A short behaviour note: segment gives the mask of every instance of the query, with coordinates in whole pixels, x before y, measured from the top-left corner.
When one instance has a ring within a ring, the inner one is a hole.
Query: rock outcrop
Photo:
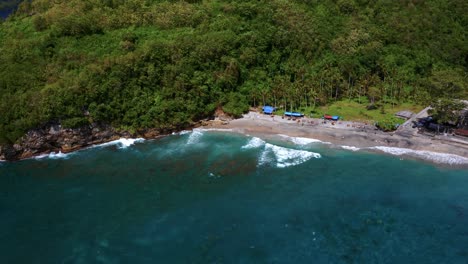
[[[95,124],[75,129],[63,128],[59,125],[55,124],[53,125],[48,125],[42,128],[30,130],[15,144],[6,145],[0,146],[0,160],[7,160],[11,161],[23,159],[43,154],[47,154],[53,152],[59,152],[66,153],[78,150],[87,146],[104,143],[121,138],[129,138],[142,137],[148,139],[172,132],[171,129],[160,130],[158,129],[148,129],[135,132],[119,131],[109,125]]]

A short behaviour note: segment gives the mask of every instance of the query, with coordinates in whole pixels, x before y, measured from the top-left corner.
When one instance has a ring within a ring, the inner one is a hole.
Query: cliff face
[[[77,150],[91,145],[105,143],[123,137],[127,138],[132,137],[138,137],[153,138],[170,131],[160,131],[156,129],[150,129],[133,133],[125,131],[118,131],[110,126],[93,124],[89,126],[73,129],[65,129],[58,125],[51,125],[38,129],[31,130],[15,144],[11,145],[0,146],[0,159],[10,161],[28,158],[42,154],[46,154],[52,152],[60,152],[65,153]]]

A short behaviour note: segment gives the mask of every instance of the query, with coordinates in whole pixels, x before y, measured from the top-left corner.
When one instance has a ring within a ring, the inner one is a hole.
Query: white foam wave
[[[210,128],[196,128],[191,131],[182,131],[181,134],[189,134],[190,132],[190,135],[187,141],[187,144],[194,144],[199,142],[199,140],[205,131],[206,132],[212,131],[225,132],[231,132],[234,130],[230,129],[226,129]]]
[[[317,139],[300,137],[293,137],[281,134],[278,135],[288,140],[297,145],[307,145],[313,143],[319,143],[326,144],[330,144],[329,142],[325,142]]]
[[[141,138],[120,138],[120,139],[108,142],[105,143],[92,146],[93,147],[105,147],[115,145],[117,145],[118,148],[123,149],[135,144],[135,143],[139,143],[145,141],[145,139]]]
[[[182,135],[188,134],[192,132],[191,130],[185,130],[181,131],[177,134]]]
[[[49,158],[53,159],[57,159],[68,158],[70,154],[66,154],[61,152],[60,150],[58,153],[51,153],[49,154]]]
[[[272,162],[274,158],[277,168],[283,168],[298,165],[307,161],[313,158],[321,158],[321,154],[303,150],[298,150],[286,148],[266,143],[265,145],[265,149],[261,155],[259,159],[259,165],[261,165]]]
[[[403,155],[407,155],[427,160],[437,163],[456,165],[468,164],[468,158],[452,154],[442,153],[427,151],[411,150],[411,149],[391,147],[381,146],[377,146],[375,147],[371,147],[368,149],[373,149],[381,151],[390,154],[399,156]]]
[[[261,139],[256,137],[253,137],[246,145],[242,146],[242,149],[249,149],[258,148],[264,145],[265,143],[266,142]]]
[[[199,130],[193,130],[187,140],[187,144],[194,144],[198,143],[200,139],[203,135],[203,134],[204,133]]]
[[[360,148],[353,146],[349,146],[344,145],[340,146],[340,147],[347,150],[355,151],[359,151],[360,149]]]
[[[132,145],[133,145],[138,142],[142,142],[146,139],[141,138],[137,138],[135,139],[131,138],[127,139],[128,138],[123,138],[118,141],[120,141],[119,144],[121,147],[122,148],[126,148]]]
[[[38,160],[46,158],[53,159],[66,159],[70,157],[71,153],[66,153],[68,154],[63,153],[60,151],[57,153],[53,153],[45,154],[34,157],[34,159]]]

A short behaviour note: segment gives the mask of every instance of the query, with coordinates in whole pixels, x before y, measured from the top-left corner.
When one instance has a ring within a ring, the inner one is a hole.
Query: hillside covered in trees
[[[404,103],[425,104],[440,98],[467,98],[468,44],[468,2],[464,0],[401,0],[397,1],[341,0],[238,0],[170,1],[148,0],[34,0],[21,3],[15,14],[0,24],[0,143],[13,143],[29,129],[51,122],[59,122],[65,127],[78,127],[94,122],[108,123],[117,128],[132,130],[143,128],[175,129],[211,115],[218,106],[231,115],[239,115],[251,106],[270,104],[287,109],[313,108],[341,100],[372,103],[379,105]]]

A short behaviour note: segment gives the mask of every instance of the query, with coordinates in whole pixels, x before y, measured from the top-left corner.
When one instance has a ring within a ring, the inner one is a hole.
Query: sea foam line
[[[360,148],[353,146],[340,145],[341,148],[346,150],[355,151],[359,151],[360,149]]]
[[[468,164],[468,158],[453,154],[433,152],[429,151],[415,150],[403,148],[392,147],[381,146],[371,147],[367,149],[372,149],[381,151],[390,154],[398,156],[407,155],[423,159],[432,161],[436,163],[441,163],[453,165],[457,165]]]
[[[234,130],[230,129],[226,129],[208,128],[210,129],[202,128],[196,128],[191,131],[184,131],[180,132],[181,135],[186,134],[190,134],[189,138],[187,140],[187,144],[195,144],[199,142],[201,137],[203,136],[204,132],[214,131],[223,132],[231,132]]]
[[[53,159],[67,159],[73,154],[71,153],[63,153],[60,151],[58,152],[53,152],[48,154],[38,155],[40,156],[35,156],[34,159],[38,160],[46,158]]]
[[[193,144],[198,143],[200,139],[203,135],[203,132],[199,130],[193,130],[190,134],[187,140],[187,144]]]
[[[120,138],[120,139],[104,143],[91,146],[90,148],[101,147],[105,147],[115,145],[119,146],[118,147],[118,148],[123,149],[127,148],[130,146],[135,144],[136,143],[140,143],[146,140],[143,138]]]
[[[330,142],[327,142],[316,139],[311,138],[297,137],[292,137],[287,135],[281,134],[278,135],[288,140],[297,145],[307,145],[312,143],[331,144]]]
[[[258,148],[266,144],[267,143],[263,140],[257,137],[252,137],[247,144],[241,147],[243,149],[249,149]]]
[[[178,132],[180,133],[174,133],[172,134],[176,134],[183,135],[188,134],[192,132],[191,130],[184,130],[182,131]]]
[[[261,155],[259,159],[259,165],[263,165],[274,161],[270,158],[273,157],[276,162],[276,167],[281,168],[298,165],[303,163],[313,158],[321,158],[321,154],[308,151],[291,149],[274,145],[272,144],[266,143],[265,148]]]
[[[86,149],[88,149],[104,147],[115,145],[120,149],[124,149],[128,147],[137,143],[145,141],[145,139],[141,138],[120,138],[120,139],[100,144],[93,145],[85,148]],[[52,152],[48,154],[44,154],[33,157],[34,159],[39,160],[46,158],[53,159],[67,159],[76,152],[64,153],[63,154],[60,150],[59,152]],[[76,151],[79,152],[80,150]]]
[[[299,150],[282,147],[267,143],[263,140],[257,137],[252,137],[245,145],[240,148],[245,149],[251,149],[264,148],[259,158],[258,167],[269,163],[273,163],[279,168],[283,168],[298,165],[307,161],[312,158],[321,158],[321,154],[303,150]],[[317,142],[316,140],[305,138],[298,138],[297,142],[301,143],[310,142]],[[295,139],[297,138],[287,137],[290,139]]]

